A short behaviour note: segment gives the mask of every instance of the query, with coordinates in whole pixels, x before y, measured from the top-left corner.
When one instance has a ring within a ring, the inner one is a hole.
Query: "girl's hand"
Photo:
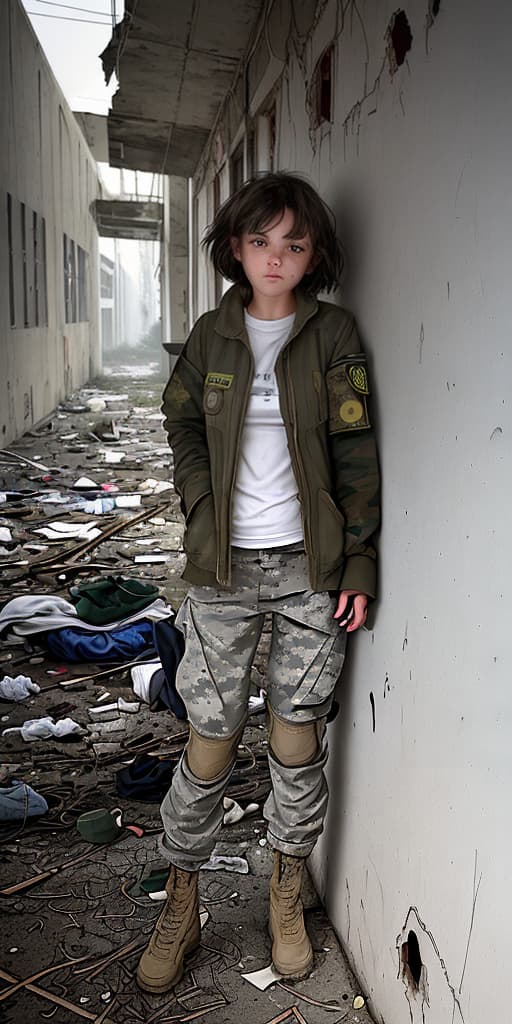
[[[346,626],[346,632],[356,631],[366,622],[367,610],[368,596],[355,590],[344,590],[340,592],[337,608],[334,614],[334,618],[339,620],[340,627]]]

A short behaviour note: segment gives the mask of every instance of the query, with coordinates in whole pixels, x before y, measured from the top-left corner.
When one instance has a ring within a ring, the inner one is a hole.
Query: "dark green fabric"
[[[375,597],[376,585],[374,538],[379,524],[379,474],[375,439],[369,416],[365,362],[352,314],[330,303],[320,302],[298,291],[293,331],[275,363],[281,410],[302,508],[306,551],[308,555],[311,586],[314,591],[353,589]],[[231,585],[231,503],[245,413],[253,374],[253,360],[244,321],[244,310],[238,286],[232,287],[223,298],[218,309],[201,317],[194,327],[165,390],[163,402],[164,423],[174,455],[174,481],[186,519],[184,544],[187,560],[183,578],[197,585]],[[347,391],[356,366],[365,392]],[[338,374],[331,371],[344,366],[344,390],[336,407]]]
[[[83,585],[72,587],[70,592],[75,604],[79,618],[93,625],[104,625],[119,621],[145,609],[149,605],[158,597],[158,588],[151,584],[128,578],[108,576],[100,580]]]

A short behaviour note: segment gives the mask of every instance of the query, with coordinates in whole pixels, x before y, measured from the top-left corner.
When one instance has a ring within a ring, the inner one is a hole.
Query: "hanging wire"
[[[84,19],[74,18],[67,16],[47,14],[46,13],[26,10],[26,13],[31,16],[43,17],[55,20],[65,20],[77,23],[88,24],[94,24],[106,26],[108,27],[110,21],[97,21],[89,19]]]
[[[52,6],[77,12],[88,13],[92,13],[102,17],[111,17],[107,12],[103,12],[93,9],[89,9],[78,6],[56,2],[52,2],[52,0],[32,0],[45,6]],[[111,0],[115,4],[115,0]]]

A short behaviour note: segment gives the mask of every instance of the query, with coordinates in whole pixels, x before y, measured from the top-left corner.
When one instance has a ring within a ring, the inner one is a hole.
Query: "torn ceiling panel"
[[[154,121],[109,115],[109,142],[110,164],[114,166],[188,177],[193,176],[209,134],[208,130],[200,131],[196,128],[184,128],[158,121]]]
[[[163,220],[163,205],[157,201],[109,200],[96,200],[95,206],[96,220],[99,235],[111,237],[151,240],[160,240]]]
[[[112,166],[185,176],[193,175],[224,98],[231,87],[240,61],[248,47],[263,5],[262,0],[244,0],[234,6],[229,0],[221,0],[215,6],[215,17],[207,0],[184,0],[179,5],[160,0],[127,0],[125,17],[102,56],[106,77],[116,67],[120,84],[108,119],[109,155]]]

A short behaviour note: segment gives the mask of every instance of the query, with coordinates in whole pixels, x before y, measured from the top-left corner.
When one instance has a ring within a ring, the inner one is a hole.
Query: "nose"
[[[281,259],[278,255],[274,253],[275,254],[269,254],[268,259],[269,264],[273,266],[280,266],[281,264]]]

